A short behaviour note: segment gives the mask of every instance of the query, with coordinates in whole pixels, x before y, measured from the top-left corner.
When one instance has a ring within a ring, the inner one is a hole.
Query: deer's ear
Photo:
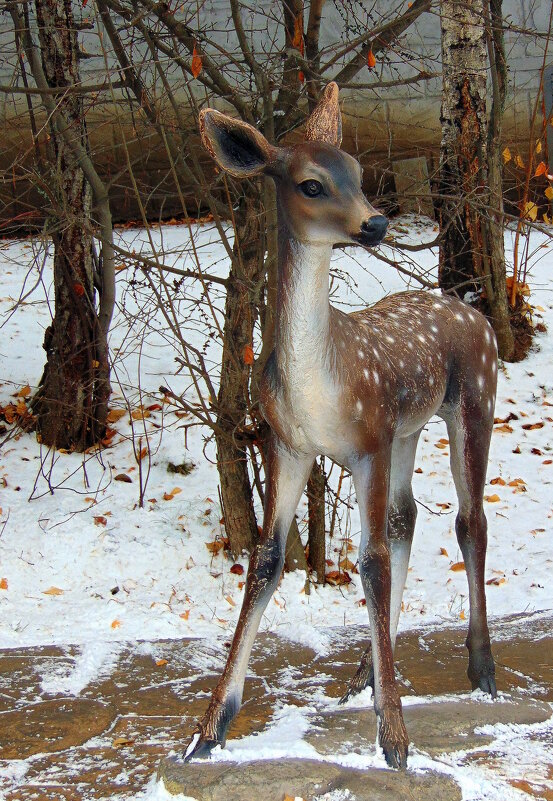
[[[338,85],[334,82],[330,82],[325,88],[320,100],[307,121],[304,135],[305,141],[314,141],[325,142],[339,148],[342,140],[342,122],[338,99],[339,93]]]
[[[277,161],[278,149],[270,145],[262,134],[250,125],[242,121],[234,119],[213,109],[205,109],[200,112],[199,119],[199,126],[203,144],[220,167],[224,170],[237,177],[248,177],[258,175],[266,171]]]

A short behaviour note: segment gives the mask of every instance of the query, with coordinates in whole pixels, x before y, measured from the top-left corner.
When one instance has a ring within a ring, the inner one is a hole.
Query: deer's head
[[[365,198],[361,186],[362,171],[358,161],[339,149],[341,142],[341,117],[338,101],[338,86],[331,82],[325,89],[321,99],[309,118],[305,129],[304,142],[287,148],[273,147],[255,127],[212,109],[200,111],[200,131],[204,145],[221,168],[237,177],[250,177],[263,174],[269,175],[275,180],[279,208],[292,235],[300,241],[326,244],[353,243],[371,246],[381,242],[386,232],[387,218],[374,209]]]

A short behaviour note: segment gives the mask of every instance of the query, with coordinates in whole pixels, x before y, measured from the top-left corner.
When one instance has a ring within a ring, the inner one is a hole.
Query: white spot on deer
[[[390,335],[386,335],[386,339],[390,344],[394,344],[395,343],[395,339],[394,337]]]
[[[485,331],[485,337],[486,341],[488,344],[492,341],[492,337],[491,337],[489,325],[487,325]]]
[[[492,413],[491,412],[493,407],[493,403],[491,398],[488,398],[487,404],[488,412]]]
[[[372,348],[375,358],[379,360],[380,359],[380,355],[378,350],[374,347]]]
[[[363,371],[364,377],[367,379],[369,379],[369,370],[366,368],[364,368]]]
[[[407,344],[408,349],[413,350],[414,345],[413,345],[412,341],[408,341]]]
[[[434,377],[431,374],[429,377],[429,385],[432,386],[434,385],[435,381]]]
[[[425,343],[426,341],[426,337],[422,334],[417,334],[417,338],[421,343]]]
[[[364,357],[365,359],[365,355],[363,351],[359,349],[357,352],[359,358],[363,359]]]
[[[483,389],[485,381],[483,375],[479,375],[477,378],[477,383],[479,388],[482,389]]]
[[[494,374],[497,372],[497,363],[494,358],[492,365],[492,370]]]
[[[458,312],[458,313],[455,314],[455,319],[462,322],[464,319],[462,314]]]
[[[418,364],[417,366],[417,370],[416,370],[419,374],[423,372],[423,368],[422,368],[421,364]]]
[[[363,404],[362,404],[361,400],[357,400],[356,404],[356,408],[358,412],[362,412],[363,408]]]
[[[435,325],[432,325],[431,327],[431,331],[435,333],[438,333],[439,328]]]
[[[485,364],[487,360],[487,356],[485,352],[483,352],[481,356],[481,360],[483,364]]]
[[[403,369],[405,366],[404,360],[400,359],[398,364],[399,364],[400,369]]]
[[[373,378],[376,384],[379,384],[380,382],[380,378],[379,373],[375,370],[373,370]]]
[[[432,308],[439,309],[443,308],[442,307],[442,303],[438,302],[434,302],[432,305]]]

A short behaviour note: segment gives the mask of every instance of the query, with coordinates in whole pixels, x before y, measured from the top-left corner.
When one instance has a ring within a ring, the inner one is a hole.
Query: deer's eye
[[[299,185],[299,188],[306,197],[312,198],[317,197],[324,194],[324,190],[323,186],[319,181],[312,179],[301,182]]]

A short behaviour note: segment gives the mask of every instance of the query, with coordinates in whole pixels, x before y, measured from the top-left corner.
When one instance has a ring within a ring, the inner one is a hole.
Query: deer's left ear
[[[339,88],[335,82],[331,82],[325,88],[321,98],[307,121],[304,135],[305,141],[316,141],[325,142],[339,148],[342,140],[342,123],[339,105]]]
[[[203,144],[220,167],[224,170],[237,177],[248,177],[258,175],[270,169],[278,159],[278,149],[269,144],[265,137],[249,124],[212,109],[205,109],[200,112],[199,119],[199,126]]]

